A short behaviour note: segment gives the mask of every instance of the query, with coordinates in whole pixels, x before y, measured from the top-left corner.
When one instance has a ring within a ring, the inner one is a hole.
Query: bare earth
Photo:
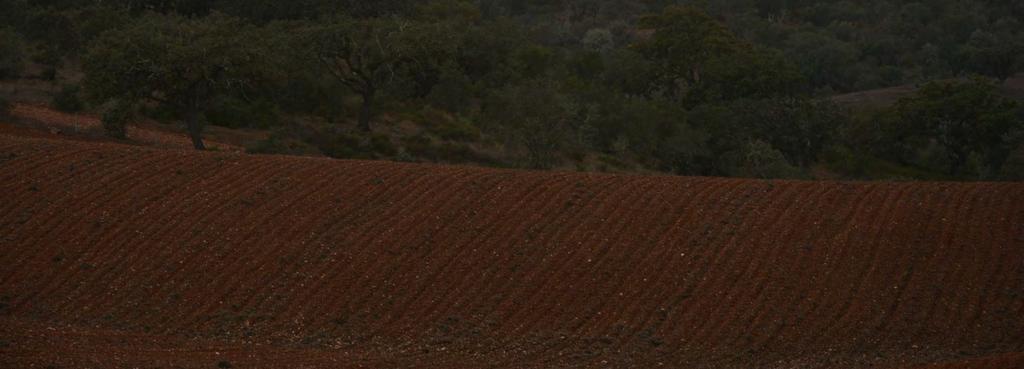
[[[515,171],[462,167],[200,152],[68,139],[0,124],[0,368],[217,368],[519,368],[1024,368],[1024,183],[865,183],[776,181]]]

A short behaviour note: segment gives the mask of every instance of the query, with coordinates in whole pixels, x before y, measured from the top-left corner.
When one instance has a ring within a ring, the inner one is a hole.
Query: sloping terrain
[[[61,138],[83,141],[104,142],[119,142],[107,137],[104,132],[100,118],[92,114],[80,114],[64,113],[42,105],[40,104],[15,104],[11,112],[11,118],[22,123],[17,126],[9,124],[0,124],[0,130],[15,128],[23,130],[36,130],[43,134],[55,135]],[[140,120],[126,127],[127,140],[122,142],[149,147],[192,150],[192,143],[188,137],[180,128],[173,125],[161,124],[151,120]],[[210,126],[206,128],[204,136],[209,148],[216,150],[240,152],[244,150],[243,145],[265,138],[266,132]]]
[[[856,183],[776,181],[511,171],[475,168],[181,151],[0,134],[0,367],[171,367],[564,368],[1005,368],[1024,367],[1024,183]]]

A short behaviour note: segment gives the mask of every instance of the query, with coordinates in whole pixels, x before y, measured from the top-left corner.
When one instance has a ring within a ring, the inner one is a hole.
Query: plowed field
[[[747,180],[512,171],[475,168],[179,151],[0,134],[0,368],[216,367],[471,368],[1024,368],[1024,183],[856,183]]]

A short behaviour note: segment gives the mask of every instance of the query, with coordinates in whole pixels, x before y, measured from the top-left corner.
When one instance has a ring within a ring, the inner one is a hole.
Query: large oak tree
[[[634,48],[655,64],[659,75],[659,79],[670,93],[678,93],[680,88],[685,90],[701,83],[704,71],[712,61],[738,52],[741,46],[740,41],[724,25],[697,8],[686,6],[669,6],[660,13],[644,17],[639,20],[640,27],[650,33],[642,42],[636,44]]]
[[[105,33],[91,45],[83,61],[86,76],[84,83],[89,93],[100,101],[112,100],[156,103],[172,109],[184,120],[186,129],[196,149],[206,149],[201,136],[205,125],[205,113],[216,96],[243,90],[251,86],[258,76],[260,53],[259,43],[250,38],[253,34],[251,27],[236,19],[215,13],[202,18],[149,14],[121,29]]]
[[[302,39],[300,49],[304,50],[326,74],[361,97],[362,101],[358,121],[360,129],[369,131],[376,98],[387,87],[397,80],[417,71],[437,66],[451,57],[457,43],[453,32],[446,24],[416,21],[393,17],[360,19],[342,16],[325,19],[296,32]]]

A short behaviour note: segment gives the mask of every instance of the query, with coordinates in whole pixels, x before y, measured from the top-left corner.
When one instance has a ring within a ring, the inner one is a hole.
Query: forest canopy
[[[0,6],[0,79],[37,78],[68,85],[61,102],[81,96],[92,110],[103,114],[111,135],[124,138],[124,125],[141,118],[182,123],[197,148],[204,148],[202,134],[206,125],[269,130],[271,137],[250,147],[252,152],[298,154],[314,153],[336,157],[465,163],[516,167],[670,172],[679,174],[808,179],[822,172],[841,178],[1000,180],[1024,178],[1024,114],[1017,100],[1004,92],[1004,83],[1024,69],[1024,5],[1019,1],[775,0],[670,1],[662,0],[433,0],[429,1],[271,0],[2,0]],[[837,95],[910,85],[916,91],[875,107],[836,103]],[[411,122],[417,129],[395,129],[403,121]]]

